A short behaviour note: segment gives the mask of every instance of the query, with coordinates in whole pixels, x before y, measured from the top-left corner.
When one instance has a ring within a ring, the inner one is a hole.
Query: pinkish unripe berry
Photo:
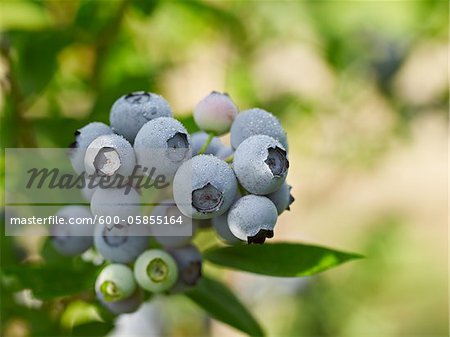
[[[238,110],[236,106],[228,95],[229,94],[213,91],[198,103],[194,110],[194,119],[199,128],[205,131],[220,135],[227,133],[230,129],[232,123],[238,112]]]

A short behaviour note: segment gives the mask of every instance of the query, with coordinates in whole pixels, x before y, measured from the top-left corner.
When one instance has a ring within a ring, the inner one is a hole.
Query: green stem
[[[234,158],[234,154],[231,154],[230,156],[224,159],[224,161],[228,163],[232,163]]]
[[[241,184],[238,184],[238,190],[241,195],[241,196],[245,196],[249,194]]]
[[[199,155],[204,153],[205,152],[207,148],[210,144],[215,135],[212,131],[211,133],[208,134],[208,137],[206,141],[201,148],[198,153]]]

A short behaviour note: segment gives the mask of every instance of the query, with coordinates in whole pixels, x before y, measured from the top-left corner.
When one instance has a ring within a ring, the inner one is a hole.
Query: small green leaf
[[[252,336],[263,336],[264,332],[259,324],[252,315],[232,292],[222,283],[216,280],[203,276],[202,278],[195,288],[187,292],[186,295],[189,298],[214,318],[248,334]]]
[[[78,325],[73,328],[71,334],[71,336],[104,336],[108,335],[110,331],[115,327],[112,323],[98,322],[89,322],[89,323]]]
[[[323,247],[311,245],[292,243],[273,243],[275,244],[252,245],[242,245],[237,246],[216,248],[206,251],[204,257],[209,261],[215,264],[248,272],[266,275],[282,277],[295,277],[313,275],[351,260],[362,258],[362,256],[357,254],[343,252]]]
[[[14,290],[31,289],[33,293],[37,298],[45,300],[57,297],[64,296],[74,295],[86,290],[92,289],[98,271],[98,267],[79,261],[72,261],[75,263],[63,265],[62,264],[52,265],[42,265],[36,266],[26,265],[10,266],[2,269],[1,274],[4,277],[10,277],[14,279],[13,286]]]
[[[40,94],[51,80],[58,69],[58,53],[71,42],[71,36],[67,31],[59,29],[46,29],[32,32],[14,31],[10,32],[6,35],[11,39],[13,49],[19,56],[14,65],[14,74],[17,75],[17,80],[25,97]]]

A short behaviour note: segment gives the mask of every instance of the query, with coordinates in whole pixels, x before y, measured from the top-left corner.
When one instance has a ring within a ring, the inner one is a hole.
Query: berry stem
[[[207,139],[201,148],[198,153],[199,155],[204,153],[210,144],[215,135],[215,133],[211,132],[209,134],[208,132],[208,137]]]
[[[234,158],[234,154],[233,154],[228,157],[223,160],[228,163],[232,163]]]

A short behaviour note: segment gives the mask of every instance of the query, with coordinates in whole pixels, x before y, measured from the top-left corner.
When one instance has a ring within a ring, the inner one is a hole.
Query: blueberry
[[[171,292],[176,293],[182,292],[190,288],[194,287],[202,276],[202,258],[201,254],[197,248],[193,245],[188,245],[186,246],[177,248],[169,249],[168,253],[174,258],[178,268],[178,277],[177,281],[171,290]]]
[[[172,199],[162,201],[159,205],[154,207],[151,215],[155,221],[154,223],[150,224],[151,235],[164,247],[180,247],[190,242],[195,234],[197,223],[191,219],[182,214]],[[158,225],[158,217],[163,220]]]
[[[109,228],[102,224],[97,224],[95,228],[94,241],[95,246],[99,253],[107,260],[119,263],[129,263],[135,260],[137,256],[143,252],[148,246],[150,232],[148,230],[145,226],[133,224],[134,225],[125,225],[117,224]]]
[[[171,255],[164,251],[157,249],[151,249],[153,250],[148,250],[141,254],[137,259],[134,266],[134,271],[135,279],[142,288],[151,292],[158,293],[163,292],[171,288],[176,282],[178,275],[178,269],[175,261]]]
[[[292,188],[292,187],[285,182],[278,190],[270,194],[266,195],[275,205],[279,214],[283,213],[286,210],[290,210],[290,206],[294,201],[295,200],[293,196],[292,196],[290,192]]]
[[[247,110],[239,113],[231,127],[231,145],[236,149],[243,141],[251,136],[260,134],[269,136],[279,141],[287,151],[288,146],[286,133],[279,121],[274,115],[264,110],[257,108],[253,109]]]
[[[83,187],[81,191],[82,195],[86,200],[91,201],[93,195],[97,188],[96,187],[92,188],[91,189],[87,183],[86,186]]]
[[[133,271],[128,266],[121,264],[110,264],[103,269],[98,276],[95,285],[95,290],[98,298],[105,302],[115,302],[130,297],[134,293],[137,288],[137,285],[134,278]]]
[[[220,238],[227,243],[232,245],[237,243],[240,242],[240,239],[233,235],[229,228],[228,221],[228,217],[229,209],[227,212],[219,216],[212,219],[211,220],[212,225],[219,237]],[[233,199],[233,204],[242,197],[241,196],[241,195],[239,191],[238,191],[235,196],[234,201]]]
[[[76,173],[81,174],[85,170],[84,159],[86,150],[93,140],[100,136],[105,135],[109,135],[113,134],[112,128],[103,123],[97,122],[93,122],[88,124],[75,132],[75,140],[70,146],[69,156],[74,170]]]
[[[234,149],[230,146],[221,145],[223,146],[215,153],[213,154],[215,155],[219,158],[223,160],[227,159],[228,158],[234,154]]]
[[[207,133],[203,132],[197,132],[192,134],[191,138],[192,148],[192,156],[194,156],[198,154],[200,150],[206,142],[209,136]],[[218,137],[213,137],[213,138],[208,146],[204,152],[204,154],[211,154],[216,155],[222,148],[223,145]]]
[[[269,194],[279,189],[284,182],[288,173],[289,163],[285,149],[279,142],[272,138],[264,135],[256,135],[248,138],[241,143],[234,153],[233,165],[236,176],[243,187],[251,193],[261,195]]]
[[[277,220],[277,210],[274,204],[267,197],[254,195],[248,195],[241,198],[233,204],[228,214],[228,222],[231,232],[238,238],[249,243],[264,243],[265,239],[273,237],[273,230]]]
[[[63,255],[70,256],[74,256],[82,253],[92,246],[93,242],[92,236],[94,231],[94,225],[88,222],[92,221],[92,215],[86,207],[78,206],[67,206],[58,211],[56,216],[63,219],[65,223],[61,224],[59,223],[54,225],[51,229],[51,238],[53,245],[57,251]]]
[[[153,93],[138,91],[120,97],[112,106],[110,114],[110,122],[113,130],[117,133],[123,136],[129,141],[133,143],[138,132],[146,122],[159,117],[172,117],[172,111],[167,101],[162,97]]]
[[[130,176],[132,173],[136,163],[135,154],[132,146],[126,139],[121,136],[112,134],[114,135],[105,135],[97,137],[87,148],[84,161],[85,165],[86,173],[90,175],[94,175],[111,177],[116,174],[126,177]]]
[[[112,302],[106,302],[100,299],[99,299],[102,304],[112,313],[116,315],[132,313],[138,310],[144,300],[143,291],[139,288],[129,297],[118,301]]]
[[[135,140],[134,147],[136,151],[137,161],[138,164],[150,170],[155,169],[155,175],[164,175],[168,180],[172,180],[175,173],[178,168],[183,162],[191,157],[190,152],[190,137],[187,131],[181,123],[173,118],[161,117],[146,123],[138,133]]]
[[[112,188],[102,188],[98,187],[93,194],[91,200],[91,205],[90,205],[92,214],[99,216],[105,216],[120,217],[120,220],[124,220],[127,221],[128,216],[136,216],[140,214],[140,195],[135,189],[130,187]]]
[[[238,112],[238,109],[231,99],[228,94],[227,94],[214,91],[199,102],[195,108],[193,113],[194,119],[199,128],[205,131],[214,133],[220,135],[227,133],[230,129],[232,123]]]
[[[227,243],[232,245],[237,243],[241,240],[237,238],[231,231],[228,224],[228,212],[225,213],[212,219],[211,220],[213,226],[218,235],[221,239]]]
[[[176,173],[173,185],[173,193],[175,202],[182,213],[195,219],[208,219],[225,213],[231,205],[237,190],[237,182],[233,171],[228,164],[218,158],[211,155],[198,155],[183,164]]]

